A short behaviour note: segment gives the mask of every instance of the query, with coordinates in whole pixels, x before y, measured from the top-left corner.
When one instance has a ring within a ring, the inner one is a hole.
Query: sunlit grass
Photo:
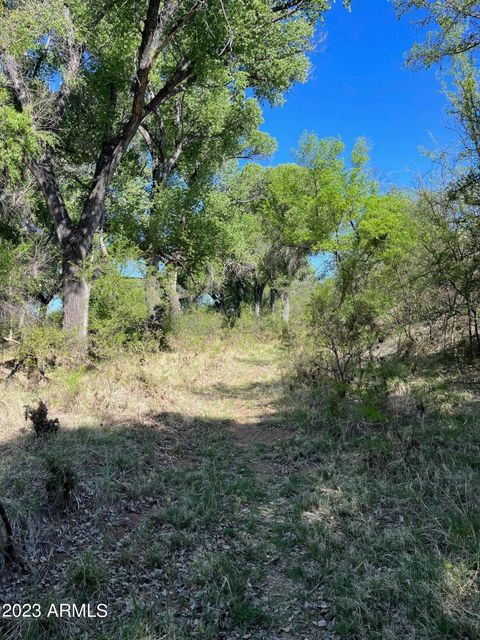
[[[82,621],[78,629],[93,638],[155,639],[216,638],[221,633],[258,640],[290,634],[306,638],[312,629],[345,640],[447,639],[472,640],[480,634],[480,461],[480,436],[474,387],[464,373],[424,369],[403,383],[402,396],[421,393],[430,401],[423,416],[407,411],[382,424],[355,421],[348,414],[333,416],[321,390],[295,384],[286,375],[289,350],[276,338],[271,322],[259,323],[250,316],[233,329],[226,329],[217,315],[184,316],[167,352],[119,355],[115,360],[69,370],[51,370],[46,386],[34,388],[19,377],[1,396],[6,408],[1,419],[0,497],[12,519],[16,544],[32,568],[44,566],[55,572],[55,588],[32,579],[30,592],[43,601],[61,598],[84,600],[111,599],[113,610],[107,626]],[[75,502],[67,513],[49,506],[46,485],[50,460],[71,469],[76,479]],[[23,406],[39,396],[46,400],[52,417],[60,417],[61,428],[57,436],[36,440],[23,421]],[[77,627],[52,621],[45,627],[27,621],[10,629],[12,638],[76,639]],[[448,412],[442,408],[448,395]]]

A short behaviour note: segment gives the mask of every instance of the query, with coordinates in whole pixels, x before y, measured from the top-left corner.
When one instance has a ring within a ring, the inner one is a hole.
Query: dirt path
[[[7,449],[10,457],[2,471],[13,482],[8,504],[17,509],[14,525],[17,548],[22,562],[0,575],[0,600],[22,602],[40,601],[108,602],[110,614],[106,620],[79,620],[75,622],[9,621],[3,625],[4,638],[27,640],[89,638],[140,640],[156,638],[175,640],[188,638],[238,640],[331,639],[329,609],[322,596],[319,584],[306,590],[304,576],[309,564],[292,528],[289,501],[284,492],[290,474],[297,471],[281,450],[294,435],[282,415],[281,352],[275,344],[253,344],[245,350],[226,349],[210,360],[201,353],[165,356],[186,362],[168,392],[168,411],[164,401],[146,422],[122,427],[117,424],[64,429],[47,443],[21,438]],[[49,504],[44,488],[51,459],[72,470],[77,480],[73,503],[59,507]],[[197,365],[202,358],[209,366]]]
[[[247,525],[252,530],[251,516],[254,516],[254,531],[248,535],[248,545],[262,548],[263,560],[261,567],[254,567],[258,574],[258,584],[250,580],[255,602],[272,616],[275,630],[248,633],[239,637],[250,638],[320,639],[329,640],[337,638],[331,629],[330,605],[325,601],[319,584],[306,591],[300,586],[295,577],[304,560],[301,547],[295,544],[295,534],[288,530],[289,504],[281,489],[291,473],[296,474],[299,470],[295,463],[282,454],[282,445],[295,437],[295,429],[285,417],[282,394],[282,354],[279,348],[263,344],[250,352],[227,359],[209,382],[196,388],[193,393],[198,399],[194,405],[207,422],[226,423],[226,446],[240,449],[254,475],[260,494],[253,497],[243,509],[250,519]]]
[[[268,444],[291,434],[277,419],[282,390],[281,367],[281,353],[278,347],[260,344],[256,350],[253,345],[250,351],[242,355],[232,354],[225,358],[220,369],[216,370],[207,384],[201,384],[191,391],[196,400],[188,404],[201,416],[207,420],[229,422],[228,431],[236,443],[245,446],[255,444]]]

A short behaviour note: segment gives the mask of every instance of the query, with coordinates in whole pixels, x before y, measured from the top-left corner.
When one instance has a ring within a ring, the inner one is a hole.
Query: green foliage
[[[349,385],[360,381],[363,376],[363,370],[370,357],[371,350],[383,332],[379,319],[379,310],[383,302],[378,294],[372,298],[372,291],[359,292],[355,295],[345,295],[343,301],[339,297],[338,285],[333,279],[319,286],[312,299],[310,307],[310,320],[314,335],[321,350],[317,355],[317,365],[338,384],[340,384],[344,393]]]
[[[182,266],[184,278],[193,276],[212,257],[218,222],[205,214],[205,204],[216,174],[229,159],[270,155],[275,148],[274,140],[257,129],[262,124],[261,100],[279,104],[293,83],[306,80],[309,64],[307,55],[316,26],[330,5],[326,0],[266,3],[262,0],[209,0],[205,2],[122,2],[75,0],[67,4],[54,0],[47,0],[39,5],[31,0],[2,3],[0,46],[2,80],[14,99],[0,111],[0,132],[10,144],[0,151],[0,168],[6,168],[18,179],[17,164],[30,171],[44,195],[47,208],[66,260],[81,263],[92,250],[94,233],[101,223],[117,240],[122,234],[140,247],[146,261]],[[113,185],[116,170],[127,154],[129,159]],[[106,194],[110,185],[111,202],[106,206]],[[31,161],[44,154],[42,161],[35,164]]]
[[[29,370],[34,371],[42,370],[46,367],[50,367],[60,362],[66,363],[75,361],[75,355],[71,338],[63,333],[60,327],[52,323],[48,322],[41,325],[27,325],[22,328],[20,335],[19,345],[15,354],[16,360]]]
[[[67,578],[67,587],[71,592],[84,601],[88,601],[94,596],[99,594],[107,579],[106,569],[91,552],[86,552],[83,556],[79,556],[70,566]]]
[[[418,24],[423,28],[430,28],[423,43],[416,44],[409,53],[408,60],[411,65],[429,66],[443,60],[477,49],[480,44],[480,22],[477,4],[471,0],[456,0],[452,2],[448,0],[392,0],[400,17],[410,12],[418,16]]]
[[[225,607],[229,610],[233,624],[248,628],[265,621],[265,615],[262,610],[251,601],[248,594],[248,570],[239,564],[233,556],[228,554],[207,557],[197,563],[196,574],[196,581],[200,586],[207,587],[211,605],[221,610]]]
[[[345,225],[351,225],[363,212],[368,203],[369,198],[375,194],[377,189],[375,182],[371,179],[367,165],[368,157],[368,147],[363,139],[358,140],[352,152],[350,167],[342,156],[345,148],[340,139],[330,138],[318,139],[316,135],[305,133],[300,140],[300,145],[296,154],[297,164],[281,165],[270,170],[267,175],[267,192],[264,204],[265,215],[285,243],[305,247],[312,252],[322,250],[332,237],[342,236]]]
[[[51,292],[55,290],[58,279],[58,259],[56,247],[47,244],[39,232],[36,236],[15,242],[0,238],[0,283],[8,290],[10,301],[14,303],[21,303],[26,299],[36,300],[44,297],[50,300]]]
[[[39,151],[39,146],[38,139],[33,128],[32,122],[31,113],[25,112],[20,113],[7,103],[5,103],[5,90],[0,91],[0,138],[3,142],[0,146],[0,171],[7,171],[12,181],[19,181],[22,175],[24,164],[24,160],[26,156],[35,156]]]
[[[321,252],[326,259],[330,255],[330,274],[318,285],[309,305],[308,317],[310,337],[314,346],[309,356],[313,366],[299,365],[307,376],[330,386],[333,391],[331,409],[337,411],[335,398],[354,398],[365,418],[380,420],[385,397],[384,378],[375,364],[375,351],[388,335],[393,335],[400,329],[391,322],[405,289],[405,283],[399,275],[399,265],[412,264],[413,256],[418,253],[421,223],[414,215],[414,203],[411,197],[399,192],[381,193],[368,168],[368,148],[364,140],[359,140],[353,149],[349,165],[342,157],[344,147],[339,140],[318,140],[315,136],[305,135],[302,140],[297,156],[302,165],[287,165],[271,171],[270,187],[273,197],[267,200],[269,217],[275,221],[278,229],[286,229],[287,235],[284,242],[296,242]]]
[[[112,355],[122,348],[139,342],[145,337],[146,331],[147,311],[145,299],[145,291],[142,279],[126,277],[120,273],[119,268],[114,266],[106,270],[92,283],[90,324],[92,352],[97,356],[103,356]]]
[[[115,183],[116,187],[111,196],[110,231],[128,238],[140,246],[147,260],[173,264],[179,269],[183,278],[197,277],[210,262],[226,251],[225,244],[232,242],[232,233],[238,239],[240,235],[233,230],[235,223],[229,209],[231,205],[225,193],[216,181],[216,173],[232,158],[240,157],[247,158],[271,154],[275,148],[275,142],[267,135],[258,131],[262,118],[260,106],[254,98],[245,98],[243,88],[238,86],[233,95],[230,88],[219,83],[192,88],[163,110],[161,118],[145,124],[147,145],[146,151],[141,147],[130,155]],[[152,170],[139,170],[140,162],[145,168],[148,164],[152,157]],[[179,137],[178,118],[183,122],[183,133]]]

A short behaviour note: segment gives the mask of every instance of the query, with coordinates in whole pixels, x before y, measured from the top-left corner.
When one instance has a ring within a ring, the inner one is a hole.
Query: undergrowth
[[[166,352],[120,353],[116,359],[47,370],[41,389],[26,378],[15,379],[1,396],[0,497],[11,522],[19,563],[12,574],[0,574],[2,598],[20,597],[16,586],[22,586],[22,601],[108,602],[110,614],[106,620],[25,620],[5,625],[5,638],[173,640],[191,638],[322,638],[332,640],[454,639],[473,640],[480,634],[480,444],[476,364],[446,362],[434,356],[419,361],[415,371],[390,367],[381,418],[359,412],[360,400],[323,383],[312,385],[291,377],[292,346],[278,340],[275,319],[261,324],[248,315],[231,330],[215,315],[207,311],[182,318]],[[46,438],[35,438],[23,419],[24,407],[41,397],[62,428]],[[66,500],[64,479],[74,479]]]

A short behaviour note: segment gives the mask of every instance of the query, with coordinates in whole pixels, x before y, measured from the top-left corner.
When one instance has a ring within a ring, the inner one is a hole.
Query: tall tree
[[[242,304],[253,302],[258,310],[261,303],[261,297],[266,284],[266,278],[263,261],[269,246],[268,240],[263,233],[260,216],[258,214],[258,201],[264,170],[258,164],[248,163],[241,170],[233,164],[225,168],[217,181],[215,191],[212,191],[208,207],[217,212],[217,247],[208,265],[204,291],[212,296],[218,309],[234,318],[240,316]]]
[[[102,221],[107,193],[113,177],[142,123],[186,87],[208,83],[212,73],[232,90],[253,88],[259,97],[276,102],[292,83],[305,78],[308,62],[304,54],[309,47],[316,23],[328,6],[326,0],[249,0],[148,0],[113,3],[108,0],[74,0],[65,3],[59,0],[15,0],[2,3],[0,46],[1,82],[7,85],[15,109],[31,118],[31,127],[39,142],[39,154],[28,154],[28,165],[43,192],[62,252],[63,278],[64,328],[77,330],[81,338],[87,338],[89,287],[83,271],[86,260],[91,251],[95,233]],[[66,173],[74,174],[81,162],[87,169],[74,203],[67,196],[64,177]]]
[[[179,274],[185,279],[199,271],[213,255],[217,246],[215,218],[219,212],[212,204],[211,192],[215,190],[216,174],[229,160],[237,158],[249,159],[270,154],[276,148],[273,139],[258,130],[262,118],[260,106],[254,98],[245,96],[243,90],[233,94],[227,87],[214,83],[207,87],[193,87],[173,100],[140,128],[144,144],[137,145],[137,155],[130,154],[131,160],[119,173],[107,209],[108,231],[126,235],[141,248],[147,267],[146,282],[151,313],[160,303],[159,262],[168,276],[167,288],[170,295],[172,312],[176,316],[180,311],[176,282]],[[136,186],[127,193],[132,180]]]

